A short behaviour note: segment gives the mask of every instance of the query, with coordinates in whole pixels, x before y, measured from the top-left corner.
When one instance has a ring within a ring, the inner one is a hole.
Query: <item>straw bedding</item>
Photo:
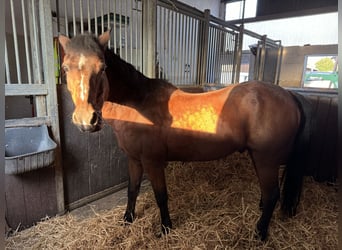
[[[47,219],[28,229],[17,233],[6,239],[6,249],[145,249],[294,249],[337,249],[337,187],[315,182],[309,177],[305,178],[304,188],[297,214],[293,219],[282,218],[278,206],[275,211],[270,225],[268,239],[264,244],[254,238],[255,225],[260,213],[258,206],[260,195],[257,179],[249,158],[246,154],[240,154],[236,153],[224,159],[210,162],[170,163],[166,171],[168,183],[170,213],[174,228],[169,235],[159,237],[160,227],[160,218],[158,209],[151,189],[139,195],[136,210],[137,218],[130,226],[124,226],[122,219],[125,207],[119,206],[108,211],[98,212],[94,211],[93,216],[81,219],[69,214],[54,218]]]

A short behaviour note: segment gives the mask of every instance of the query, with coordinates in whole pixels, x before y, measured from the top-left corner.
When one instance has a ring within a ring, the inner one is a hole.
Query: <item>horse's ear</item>
[[[59,41],[59,42],[63,48],[65,51],[66,49],[67,44],[70,42],[70,39],[67,37],[63,35],[59,35],[58,39]]]
[[[110,41],[110,36],[111,28],[109,28],[109,29],[98,37],[99,43],[104,47],[106,47],[108,44],[109,39]]]

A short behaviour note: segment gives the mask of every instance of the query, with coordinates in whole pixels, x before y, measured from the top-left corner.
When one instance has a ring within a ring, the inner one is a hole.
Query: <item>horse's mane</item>
[[[164,80],[160,79],[152,79],[147,77],[136,69],[134,66],[120,58],[119,56],[114,53],[113,49],[106,48],[104,52],[105,58],[105,62],[108,68],[107,75],[109,79],[110,85],[112,90],[116,92],[111,94],[116,96],[115,100],[116,99],[120,99],[117,101],[125,101],[120,98],[126,98],[131,97],[135,101],[140,102],[146,99],[147,96],[162,94],[160,91],[174,91],[176,87]],[[119,98],[118,92],[122,91]]]

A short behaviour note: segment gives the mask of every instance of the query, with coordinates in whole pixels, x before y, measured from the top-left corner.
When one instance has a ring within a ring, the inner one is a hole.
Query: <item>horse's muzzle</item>
[[[83,132],[95,132],[101,130],[103,126],[102,117],[101,112],[93,112],[92,118],[90,119],[89,123],[87,122],[79,122],[77,121],[79,120],[75,119],[75,114],[73,118],[73,123]]]

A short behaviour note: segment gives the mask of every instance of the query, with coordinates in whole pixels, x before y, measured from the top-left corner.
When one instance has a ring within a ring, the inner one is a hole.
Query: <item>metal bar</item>
[[[122,56],[122,30],[121,22],[122,14],[122,4],[121,0],[119,0],[119,53],[121,58]]]
[[[26,11],[25,4],[24,0],[21,0],[22,10],[23,23],[24,37],[25,47],[26,63],[27,67],[28,81],[30,85],[32,83],[31,66],[31,62],[29,54],[28,36],[27,32],[26,17],[25,9]]]
[[[31,43],[32,57],[34,60],[32,61],[33,65],[33,78],[34,83],[38,83],[41,84],[42,82],[41,58],[40,51],[40,43],[38,37],[37,18],[37,14],[35,10],[35,2],[36,1],[32,0],[29,3],[29,7],[30,11],[29,12],[30,30],[30,34],[31,40],[30,38]]]
[[[178,78],[179,76],[177,84],[182,84],[182,48],[183,46],[182,41],[183,33],[182,14],[179,14],[178,25]]]
[[[185,15],[182,15],[182,22],[181,26],[183,27],[182,30],[182,45],[181,62],[181,66],[182,76],[183,84],[185,84],[186,83],[185,78],[185,60],[186,46],[186,42],[185,38],[186,34],[186,28]]]
[[[130,29],[130,52],[131,50],[130,57],[130,63],[133,64],[133,17],[134,19],[133,12],[133,0],[131,0],[131,10],[130,14],[131,18],[129,25]]]
[[[281,66],[282,56],[283,52],[283,48],[281,44],[281,42],[279,45],[277,57],[277,61],[276,72],[274,83],[277,85],[279,85],[280,70]]]
[[[198,32],[198,20],[194,18],[191,18],[192,25],[191,30],[192,34],[191,47],[191,63],[192,67],[191,80],[193,84],[196,84],[197,66],[196,62],[197,54],[196,55],[197,49],[196,35]]]
[[[139,55],[140,63],[140,70],[143,71],[143,34],[142,36],[143,28],[143,12],[142,8],[143,10],[142,2],[139,4],[141,5],[140,18],[141,22],[140,20],[140,30],[139,34],[140,46],[140,51]]]
[[[133,18],[134,22],[134,26],[135,30],[134,35],[135,33],[135,65],[137,68],[138,64],[138,5],[137,1],[133,0],[135,1],[135,5],[134,9],[135,11],[133,12],[134,14]],[[133,31],[133,27],[132,25],[132,29]]]
[[[79,0],[80,14],[81,30],[81,34],[85,33],[84,32],[84,28],[83,15],[83,0]]]
[[[213,27],[211,27],[209,28],[208,37],[208,44],[209,42],[208,49],[208,59],[206,63],[207,67],[206,82],[206,83],[210,83],[211,82],[211,78],[213,69],[213,61],[214,63],[213,54],[214,54],[212,49],[214,44],[213,41]]]
[[[75,0],[72,0],[72,10],[73,26],[73,36],[76,36],[77,34],[76,18],[75,11]]]
[[[143,53],[147,53],[143,55],[143,72],[146,76],[151,77],[155,77],[156,50],[155,52],[156,43],[155,45],[156,37],[156,0],[143,0],[143,17],[142,19],[144,36],[143,39]]]
[[[8,53],[6,38],[6,35],[5,38],[5,44],[4,42],[5,48],[5,62],[6,78],[7,84],[11,84],[10,73],[9,68]]]
[[[114,35],[113,33],[114,37],[114,51],[117,55],[117,50],[116,35],[116,29],[117,31],[116,26],[117,28],[116,21],[116,0],[114,0],[114,7],[113,5],[114,11],[114,16],[113,20],[114,18],[114,24],[113,31]]]
[[[170,81],[174,82],[174,76],[175,76],[174,72],[175,66],[174,61],[173,61],[175,53],[174,54],[175,40],[175,30],[174,32],[175,26],[175,12],[173,11],[171,11],[171,20],[170,39],[171,43],[170,44]]]
[[[113,28],[110,24],[111,24],[110,17],[111,16],[110,13],[111,15],[110,10],[110,2],[112,1],[108,0],[108,4],[107,9],[108,10],[107,15],[108,19],[106,20],[108,20],[107,25],[107,30],[109,30]],[[108,48],[111,48],[111,41],[110,43],[111,38],[108,42]],[[115,13],[114,16],[115,18]],[[112,30],[111,31],[112,33]]]
[[[127,29],[128,25],[127,18],[128,20],[127,9],[127,3],[128,3],[126,0],[125,9],[124,24],[125,37],[124,38],[125,45],[124,43],[125,49],[125,59],[128,60],[128,36]]]
[[[241,63],[243,44],[244,27],[242,24],[240,27],[240,31],[238,37],[238,46],[235,51],[236,55],[237,55],[235,63],[236,64],[235,77],[235,82],[238,83],[240,82],[240,75]]]
[[[157,70],[156,74],[157,78],[160,78],[161,74],[161,60],[163,47],[162,44],[162,34],[161,29],[162,23],[162,19],[160,11],[160,7],[157,6],[157,37],[156,35],[157,43],[157,66],[158,66],[156,70]]]
[[[210,11],[211,10],[207,9],[204,11],[204,15],[203,30],[202,38],[203,42],[201,52],[201,61],[202,67],[201,69],[199,83],[202,84],[205,82],[206,74],[206,66],[205,64],[207,60],[208,42],[209,24]]]
[[[215,60],[214,66],[215,70],[214,71],[214,79],[215,83],[219,83],[218,76],[218,70],[219,70],[218,68],[219,64],[218,66],[219,50],[219,45],[217,41],[219,40],[219,32],[216,28],[215,26],[215,42],[216,40],[215,45],[215,58],[214,62]]]
[[[67,4],[67,0],[64,0],[64,4],[65,18],[65,31],[67,36],[69,36],[69,32],[68,27],[69,29],[68,24],[68,11]]]
[[[261,81],[262,81],[264,77],[263,78],[264,74],[265,59],[266,51],[266,36],[263,36],[263,37],[261,41],[262,44],[260,56],[260,63],[258,76],[258,80]]]
[[[97,1],[92,2],[94,3],[94,19],[95,31],[95,35],[98,36],[98,29],[97,14]]]
[[[187,37],[187,39],[185,39],[186,43],[186,49],[185,60],[185,64],[184,66],[186,67],[185,76],[185,82],[189,84],[191,83],[190,80],[189,75],[190,77],[190,65],[189,61],[190,49],[190,41],[189,41],[191,33],[190,32],[189,25],[190,21],[190,17],[188,16],[186,16],[185,19],[186,27],[186,31],[185,33]]]
[[[104,32],[104,15],[103,4],[103,0],[101,0],[100,8],[101,8],[100,12],[101,16],[101,34],[105,33]],[[110,19],[109,15],[107,18],[107,22],[109,23]]]
[[[11,15],[12,19],[13,37],[14,41],[15,57],[16,64],[17,76],[17,80],[20,85],[22,83],[21,78],[20,62],[19,57],[19,53],[17,37],[16,25],[15,18],[16,16],[14,12],[13,0],[10,0]]]
[[[87,12],[88,26],[88,32],[92,32],[91,27],[90,11],[90,7],[89,4],[90,6],[89,0],[87,0]]]

